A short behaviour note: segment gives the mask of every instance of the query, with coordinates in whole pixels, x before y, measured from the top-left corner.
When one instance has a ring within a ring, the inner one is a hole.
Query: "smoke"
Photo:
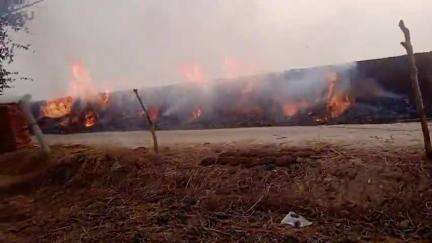
[[[399,41],[401,37],[396,24],[402,16],[415,34],[415,45],[417,50],[424,50],[430,47],[429,41],[432,37],[432,32],[424,17],[429,13],[423,9],[431,9],[432,2],[420,0],[407,2],[402,0],[364,0],[361,5],[348,1],[332,0],[319,2],[308,0],[265,0],[203,0],[173,0],[169,1],[151,0],[47,0],[32,9],[36,17],[28,26],[31,34],[19,33],[14,37],[25,43],[31,43],[33,52],[19,53],[13,66],[15,70],[34,78],[35,82],[23,81],[15,82],[15,89],[9,90],[6,94],[32,93],[36,99],[54,98],[67,94],[71,76],[71,65],[81,62],[87,67],[98,90],[119,90],[166,85],[186,81],[181,68],[192,63],[199,66],[205,80],[210,80],[286,70],[290,68],[349,62],[355,60],[394,55],[402,53]],[[307,79],[319,81],[299,82],[288,90],[310,92],[318,86],[325,85],[313,72]],[[299,89],[295,85],[303,85]]]

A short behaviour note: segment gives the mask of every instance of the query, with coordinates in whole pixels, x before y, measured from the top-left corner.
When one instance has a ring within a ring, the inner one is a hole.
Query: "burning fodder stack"
[[[403,121],[416,118],[414,99],[405,81],[409,74],[402,56],[390,58],[364,61],[349,64],[290,70],[285,72],[245,77],[229,80],[219,80],[195,84],[187,83],[141,90],[141,95],[146,98],[145,102],[150,116],[157,121],[158,129],[194,129],[261,126],[337,124],[344,123],[383,123]],[[61,98],[35,103],[33,107],[33,113],[40,123],[43,130],[50,133],[66,133],[123,130],[135,130],[148,129],[149,125],[141,121],[145,116],[133,93],[124,91],[108,92],[97,92],[94,87],[89,88],[77,88],[68,96]],[[427,77],[428,67],[432,66],[432,53],[416,54],[419,61],[419,77]],[[75,70],[74,86],[90,86],[84,81],[90,78]],[[430,97],[431,89],[423,89],[424,97]],[[431,101],[425,100],[427,106]]]

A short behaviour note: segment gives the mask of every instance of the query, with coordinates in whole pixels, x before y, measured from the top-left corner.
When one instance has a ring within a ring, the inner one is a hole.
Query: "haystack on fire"
[[[176,85],[141,90],[144,102],[148,107],[150,117],[157,125],[157,129],[193,129],[252,126],[304,125],[351,123],[377,123],[394,122],[415,118],[416,113],[409,87],[409,83],[405,82],[410,73],[402,66],[407,60],[403,57],[389,58],[356,62],[348,64],[289,70],[284,72],[244,77],[226,80],[206,80],[198,64],[183,66],[179,69],[187,82]],[[144,115],[130,90],[111,92],[108,87],[99,87],[84,62],[77,62],[70,66],[70,86],[68,95],[51,100],[38,102],[33,105],[33,112],[46,133],[66,133],[117,130],[135,130],[147,128],[143,119]],[[417,54],[422,78],[427,78],[427,69],[431,64],[431,53]],[[429,92],[426,81],[424,91]]]

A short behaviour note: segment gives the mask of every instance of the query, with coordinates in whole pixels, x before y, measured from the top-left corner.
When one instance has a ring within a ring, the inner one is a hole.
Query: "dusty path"
[[[412,146],[417,147],[422,146],[422,139],[420,127],[419,123],[400,123],[396,124],[379,124],[357,125],[312,126],[272,127],[248,128],[221,129],[207,130],[186,130],[164,131],[157,132],[161,146],[188,145],[207,143],[218,144],[262,144],[283,143],[297,145],[314,142],[329,142],[333,144],[353,146],[356,147]],[[120,146],[128,147],[151,146],[150,134],[146,131],[135,131],[131,132],[109,132],[87,133],[64,135],[46,135],[50,144],[76,144],[97,145]]]

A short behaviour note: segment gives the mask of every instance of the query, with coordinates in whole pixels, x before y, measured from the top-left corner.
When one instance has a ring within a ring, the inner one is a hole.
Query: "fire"
[[[288,103],[283,105],[283,110],[284,116],[289,117],[293,116],[298,113],[299,109],[295,104]]]
[[[203,71],[201,65],[200,65],[196,63],[190,63],[180,66],[180,72],[185,81],[195,84],[204,84],[206,83],[206,79]]]
[[[45,102],[47,103],[41,107],[41,112],[42,116],[52,118],[58,118],[63,117],[67,115],[72,112],[73,98],[69,96],[68,97],[60,98]]]
[[[349,95],[345,94],[339,94],[335,95],[328,101],[327,108],[331,117],[333,118],[337,117],[341,115],[351,106],[353,102]]]
[[[84,122],[85,127],[90,127],[94,126],[97,122],[97,115],[94,111],[90,110],[91,111],[86,112],[84,119],[85,119]]]
[[[69,96],[48,101],[41,108],[41,114],[43,117],[56,118],[60,118],[72,113],[77,115],[75,116],[69,117],[70,119],[65,119],[61,121],[61,126],[66,126],[71,123],[69,120],[73,118],[75,119],[77,123],[84,125],[86,127],[92,127],[97,123],[99,114],[95,110],[89,107],[98,108],[105,108],[110,104],[111,95],[109,91],[98,93],[92,84],[92,78],[82,62],[78,62],[71,65],[71,73],[72,77],[68,93]],[[75,99],[80,101],[80,105],[74,108]],[[81,110],[74,110],[79,109]]]
[[[310,103],[308,101],[304,100],[299,100],[301,101],[291,102],[290,102],[283,104],[283,113],[285,117],[291,117],[297,114],[300,110],[308,108],[310,105]]]
[[[148,114],[152,122],[156,122],[158,120],[159,116],[159,108],[158,108],[154,106],[150,106],[148,109]]]
[[[325,118],[317,117],[319,118],[315,118],[315,122],[319,123],[323,123],[327,121],[326,120]]]
[[[76,62],[78,63],[73,63],[71,67],[72,77],[72,81],[70,85],[70,89],[69,92],[71,96],[83,98],[88,100],[89,99],[96,97],[97,92],[96,91],[92,84],[92,79],[89,72],[88,72],[86,68],[82,62]]]
[[[207,85],[210,76],[206,76],[201,65],[193,62],[179,67],[183,78],[192,85],[184,85],[190,88],[191,97],[196,97],[189,100],[173,102],[169,100],[150,98],[146,101],[154,105],[148,107],[148,115],[151,121],[155,122],[164,117],[168,119],[187,116],[187,122],[196,122],[203,118],[213,117],[213,111],[229,116],[239,120],[244,119],[248,121],[266,121],[270,116],[277,115],[274,120],[279,120],[283,114],[288,123],[297,122],[293,119],[287,120],[296,115],[305,115],[319,123],[325,123],[343,114],[355,101],[349,94],[353,94],[342,80],[342,76],[335,72],[328,72],[326,76],[319,79],[328,81],[302,92],[303,86],[287,85],[272,87],[268,85],[272,79],[257,75],[238,79],[236,83],[221,82]],[[97,124],[104,124],[111,120],[106,118],[113,111],[115,116],[130,116],[129,111],[120,102],[124,99],[119,95],[113,95],[108,91],[98,92],[93,84],[91,74],[80,61],[71,65],[70,89],[67,97],[48,101],[41,106],[40,112],[42,116],[52,118],[63,118],[57,120],[62,126],[73,128],[93,127]],[[231,58],[225,58],[226,74],[231,77],[248,73],[251,68],[241,62]],[[227,98],[228,102],[222,103],[227,110],[211,107],[220,103],[208,102],[218,98],[222,99]],[[215,87],[214,92],[207,92],[211,87]],[[225,96],[220,97],[216,96],[219,92]],[[180,116],[176,116],[175,112],[182,112]],[[279,82],[279,76],[275,76],[277,82]],[[206,100],[208,95],[210,100]]]
[[[110,92],[108,91],[104,91],[106,92],[99,93],[99,95],[100,101],[102,105],[106,105],[109,104],[110,100]]]
[[[197,107],[192,113],[192,116],[193,120],[197,120],[201,117],[203,113],[203,109],[201,107]]]
[[[340,83],[341,79],[339,75],[338,74],[334,72],[330,72],[327,77],[328,83],[327,107],[327,109],[328,114],[331,118],[335,118],[343,114],[354,102],[354,101],[347,92],[343,91],[337,90],[337,84]]]

